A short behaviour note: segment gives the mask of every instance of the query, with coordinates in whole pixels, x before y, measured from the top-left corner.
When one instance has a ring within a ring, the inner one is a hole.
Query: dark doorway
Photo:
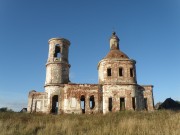
[[[135,97],[132,97],[132,106],[134,110],[136,109],[135,102]]]
[[[144,106],[147,111],[148,109],[147,102],[147,98],[144,98]]]
[[[111,110],[112,112],[112,97],[110,97],[108,103],[109,101],[109,107],[108,107],[110,112]]]
[[[52,98],[52,113],[53,113],[57,114],[58,112],[58,95],[54,95]]]
[[[80,99],[81,101],[81,105],[82,113],[85,113],[85,96],[83,94]]]
[[[125,98],[120,98],[120,109],[121,111],[125,110]]]
[[[90,109],[93,109],[95,106],[94,96],[92,96],[94,95],[90,96]]]

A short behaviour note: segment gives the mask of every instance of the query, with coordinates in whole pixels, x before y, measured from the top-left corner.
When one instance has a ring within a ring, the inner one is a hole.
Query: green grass
[[[32,114],[21,113],[5,112],[0,112],[0,135],[67,135],[125,135],[180,135],[180,112],[166,111],[142,112],[138,112],[124,111],[126,112],[111,113],[104,115],[100,114],[86,115],[78,115],[74,114],[68,115],[54,115]]]

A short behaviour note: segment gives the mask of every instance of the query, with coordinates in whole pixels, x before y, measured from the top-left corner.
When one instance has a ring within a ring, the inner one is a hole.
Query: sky
[[[137,84],[144,85],[154,84],[153,90],[155,103],[162,102],[167,98],[171,98],[175,100],[180,100],[180,12],[180,0],[85,0],[0,0],[0,75],[0,107],[7,107],[19,112],[22,108],[27,107],[28,98],[28,94],[32,89],[43,93],[44,89],[46,70],[45,64],[46,64],[48,53],[48,39],[56,37],[62,37],[70,40],[71,44],[69,52],[69,63],[71,64],[70,73],[70,81],[76,83],[98,83],[98,76],[97,65],[99,61],[105,57],[109,50],[109,39],[114,30],[120,39],[120,49],[132,59],[136,60]]]

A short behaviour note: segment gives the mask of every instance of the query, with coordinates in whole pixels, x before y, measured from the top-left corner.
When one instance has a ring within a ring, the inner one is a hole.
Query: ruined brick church
[[[66,39],[62,38],[53,38],[49,40],[49,52],[48,59],[46,65],[46,69],[45,92],[37,92],[33,90],[29,92],[28,101],[28,113],[34,112],[62,114],[65,113],[76,113],[80,114],[84,113],[88,114],[95,113],[102,113],[115,112],[125,110],[150,110],[150,111],[154,109],[153,92],[153,85],[141,85],[137,84],[135,60],[131,59],[124,53],[123,53],[119,47],[119,38],[114,31],[110,39],[110,50],[108,54],[101,60],[99,62],[97,66],[98,72],[98,84],[78,84],[70,82],[69,75],[70,65],[68,61],[68,54],[70,45],[70,41]]]

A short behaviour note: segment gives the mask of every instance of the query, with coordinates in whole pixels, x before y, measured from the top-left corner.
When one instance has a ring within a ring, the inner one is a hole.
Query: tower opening
[[[58,95],[54,95],[52,98],[52,106],[51,113],[53,113],[57,114],[58,112]]]
[[[82,114],[83,113],[85,113],[85,96],[83,94],[80,99],[81,103]]]
[[[112,110],[112,105],[113,107],[112,102],[112,98],[111,96],[108,100],[109,104],[108,108],[111,113]]]
[[[56,58],[60,58],[61,56],[60,49],[60,45],[58,43],[55,47],[54,57]]]
[[[126,110],[125,109],[125,98],[123,97],[121,98],[120,99],[120,111]]]
[[[90,105],[90,109],[93,109],[95,106],[95,102],[93,94],[91,97],[90,95],[90,103],[89,101]]]

